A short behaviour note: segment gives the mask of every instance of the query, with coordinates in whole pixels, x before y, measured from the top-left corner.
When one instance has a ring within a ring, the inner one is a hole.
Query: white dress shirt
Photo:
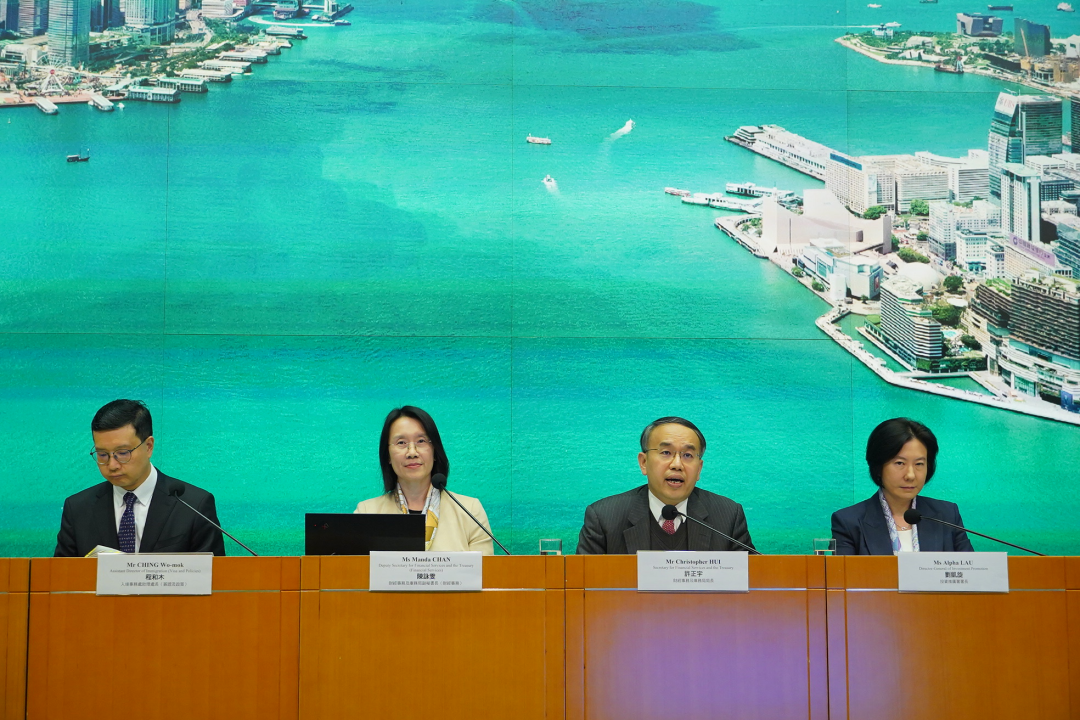
[[[664,520],[661,514],[663,509],[668,503],[657,498],[652,492],[650,487],[648,495],[650,510],[653,516],[662,528]],[[685,513],[688,501],[688,498],[676,505],[676,509],[681,513]],[[683,521],[682,516],[677,516],[674,520],[674,526],[677,531]]]
[[[147,478],[134,492],[136,499],[133,505],[133,510],[136,530],[135,551],[139,553],[149,507],[158,477],[158,472],[152,464],[151,469]],[[115,518],[118,532],[123,513],[126,508],[124,497],[128,491],[118,486],[113,485]]]

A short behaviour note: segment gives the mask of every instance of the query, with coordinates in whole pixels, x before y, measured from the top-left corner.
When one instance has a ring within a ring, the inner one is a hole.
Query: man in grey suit
[[[690,421],[677,417],[663,417],[649,424],[642,433],[638,458],[640,470],[649,479],[646,485],[595,502],[587,507],[577,549],[577,554],[633,554],[640,550],[664,550],[725,551],[743,549],[697,523],[684,521],[682,516],[667,521],[660,515],[665,505],[674,505],[680,512],[709,525],[753,548],[742,506],[728,498],[696,487],[702,467],[706,442],[699,429]]]
[[[151,462],[154,440],[150,412],[142,402],[131,400],[116,400],[102,407],[90,423],[95,446],[91,453],[105,481],[65,499],[54,556],[60,557],[83,557],[99,545],[128,552],[211,552],[217,555],[225,555],[222,533],[177,500],[177,495],[217,523],[214,498],[210,493],[159,472]]]

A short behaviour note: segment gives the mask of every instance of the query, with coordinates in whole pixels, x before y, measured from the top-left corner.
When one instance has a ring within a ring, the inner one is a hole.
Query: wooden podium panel
[[[291,719],[296,717],[299,640],[299,558],[214,558],[212,596],[115,597],[95,595],[97,560],[80,558],[36,558],[31,560],[27,686],[27,717],[31,720],[111,720],[128,717],[156,720],[211,718]]]
[[[1075,640],[1077,616],[1069,611],[1065,580],[1066,558],[1009,557],[1009,594],[899,593],[896,557],[849,557],[827,559],[831,718],[853,720],[932,719],[951,720],[1007,718],[1060,719],[1080,717],[1080,706],[1070,710],[1070,634]],[[1072,645],[1072,663],[1080,662],[1080,647]]]
[[[688,720],[826,719],[827,691],[824,558],[810,556],[750,557],[750,593],[637,593],[636,556],[568,556],[567,561],[567,720],[594,720],[673,717]]]
[[[29,577],[29,560],[24,558],[1,558],[0,563],[0,649],[0,718],[7,720],[21,719],[25,717],[28,603]]]
[[[554,719],[563,717],[564,645],[563,557],[483,557],[484,588],[483,592],[368,592],[369,558],[363,557],[312,556],[302,558],[300,682],[300,719],[370,717],[403,719]]]

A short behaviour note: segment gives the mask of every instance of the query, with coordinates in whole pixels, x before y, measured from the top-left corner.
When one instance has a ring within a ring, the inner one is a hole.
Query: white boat
[[[532,144],[547,145],[553,144],[550,138],[532,136],[531,134],[526,137],[527,142]]]
[[[664,191],[668,194],[681,197],[685,197],[691,195],[690,191],[677,188],[673,187],[665,187]]]
[[[1062,2],[1058,4],[1056,10],[1064,12],[1074,12],[1074,9],[1072,5],[1066,2]]]
[[[714,196],[704,193],[697,193],[691,194],[682,197],[681,201],[684,203],[697,205],[708,206],[712,200]]]
[[[550,175],[546,175],[542,182],[550,188],[556,186],[556,182],[554,178]]]
[[[872,3],[867,5],[868,6],[866,7],[878,9],[876,8],[880,8],[883,6],[880,4],[876,4]]]

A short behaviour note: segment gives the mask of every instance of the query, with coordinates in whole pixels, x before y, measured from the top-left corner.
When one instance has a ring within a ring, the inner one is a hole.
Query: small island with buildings
[[[687,202],[743,211],[746,215],[717,218],[716,226],[757,256],[771,260],[832,306],[816,325],[887,382],[909,388],[1080,425],[1080,155],[1066,150],[1080,145],[1080,122],[1073,122],[1071,137],[1063,137],[1063,114],[1080,117],[1080,101],[1064,101],[1056,95],[1016,95],[1002,91],[990,111],[987,148],[974,148],[963,157],[944,157],[926,151],[886,156],[851,156],[774,125],[741,126],[726,140],[824,182],[825,187],[805,190],[801,198],[768,187],[752,207],[736,208],[716,196],[676,191]],[[864,316],[856,338],[845,333],[837,323],[848,314]],[[971,377],[983,391],[955,388],[938,380]],[[889,369],[886,356],[902,369]]]

